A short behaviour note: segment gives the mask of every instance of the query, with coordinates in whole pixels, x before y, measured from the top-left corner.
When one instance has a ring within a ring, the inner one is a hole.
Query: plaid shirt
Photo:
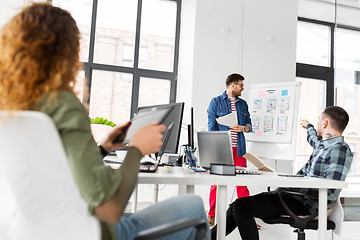
[[[306,176],[320,178],[335,180],[345,181],[348,172],[353,158],[350,148],[344,141],[344,137],[342,136],[324,140],[318,137],[313,125],[308,124],[307,129],[307,133],[308,135],[307,140],[314,150],[309,160],[297,174],[300,174]],[[309,188],[307,189],[293,189],[293,190],[313,196],[313,199],[307,199],[309,200],[302,199],[302,201],[307,208],[312,212],[316,211],[318,207],[318,189],[313,189]],[[328,202],[335,201],[339,196],[341,189],[328,189]]]

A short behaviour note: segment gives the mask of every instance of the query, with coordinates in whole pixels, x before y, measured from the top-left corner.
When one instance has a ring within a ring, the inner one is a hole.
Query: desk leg
[[[227,186],[225,185],[218,185],[217,188],[216,208],[216,215],[215,219],[217,226],[217,239],[220,240],[225,239],[226,231],[226,217],[227,203],[226,205],[227,199]]]
[[[134,191],[134,195],[132,207],[132,213],[136,213],[137,212],[137,208],[138,192],[138,184],[136,184]]]
[[[194,185],[186,185],[186,193],[190,193],[194,194]]]
[[[179,189],[178,193],[179,195],[183,194],[190,193],[194,194],[194,185],[179,185]]]
[[[327,189],[322,188],[320,189],[319,190],[319,218],[318,235],[318,239],[321,240],[326,240],[327,222]]]
[[[153,184],[153,191],[154,189],[153,194],[154,192],[153,199],[153,203],[157,203],[158,201],[158,195],[159,185],[157,184]]]

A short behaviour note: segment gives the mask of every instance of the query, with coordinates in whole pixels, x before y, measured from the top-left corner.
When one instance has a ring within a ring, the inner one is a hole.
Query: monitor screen
[[[167,126],[168,128],[172,123],[173,125],[171,131],[163,150],[164,153],[171,153],[175,154],[178,152],[179,142],[181,130],[182,119],[183,117],[184,103],[182,102],[178,102],[180,103],[173,103],[161,105],[138,107],[138,111],[150,108],[150,109],[154,107],[164,107],[166,108],[170,106],[174,106],[170,112],[163,121],[163,124]],[[165,135],[166,131],[162,134]]]

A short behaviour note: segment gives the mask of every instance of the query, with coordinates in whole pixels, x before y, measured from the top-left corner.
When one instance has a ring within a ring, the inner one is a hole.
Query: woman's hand
[[[114,143],[115,139],[116,139],[124,132],[122,131],[127,131],[127,127],[132,123],[129,121],[128,122],[120,126],[117,126],[112,129],[106,138],[102,141],[101,145],[105,150],[109,152],[109,151],[125,147],[125,144]],[[126,133],[123,134],[125,134],[124,136],[125,138]]]
[[[138,148],[144,156],[149,154],[158,152],[162,144],[162,140],[163,136],[164,135],[160,134],[166,130],[166,126],[161,124],[160,126],[158,123],[153,123],[139,129],[134,135],[131,140],[129,144],[129,146],[134,146]]]

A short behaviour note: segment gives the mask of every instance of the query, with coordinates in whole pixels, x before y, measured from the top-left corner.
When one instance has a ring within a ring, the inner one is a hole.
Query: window
[[[300,94],[299,107],[299,118],[307,120],[315,126],[316,126],[317,118],[322,111],[325,107],[326,91],[326,82],[322,80],[317,79],[303,78],[297,77],[296,80],[301,82]],[[308,161],[311,154],[313,150],[311,146],[307,142],[307,131],[298,124],[297,134],[296,138],[296,151],[295,170],[299,169]]]
[[[297,62],[315,65],[324,66],[330,66],[330,27],[312,23],[299,21],[298,23],[297,36]]]
[[[104,117],[118,124],[126,122],[134,113],[138,106],[175,102],[176,96],[176,85],[179,48],[180,16],[180,0],[108,0],[104,1],[92,0],[81,0],[77,1],[65,0],[52,0],[53,5],[61,7],[69,11],[77,22],[81,33],[81,60],[84,64],[84,70],[78,77],[76,88],[79,97],[85,104],[89,104],[89,117]],[[93,126],[93,134],[97,141],[107,132],[103,130],[97,130]]]
[[[173,65],[175,42],[176,18],[176,2],[159,0],[147,0],[143,1],[142,18],[140,36],[140,46],[151,49],[151,60],[147,66],[139,63],[139,67],[149,69],[164,71],[173,71]],[[142,55],[146,52],[142,51],[139,55],[140,59],[146,57]],[[154,14],[155,12],[159,12],[159,14]]]
[[[168,103],[169,96],[170,92],[170,81],[166,80],[151,78],[142,78],[141,77],[140,82],[139,107],[140,106],[155,105],[160,104],[164,104]],[[168,93],[169,94],[164,94],[164,93]]]
[[[346,142],[350,145],[353,152],[355,153],[352,166],[349,175],[360,175],[360,168],[357,169],[360,164],[359,154],[357,154],[360,150],[360,110],[357,103],[360,92],[360,79],[359,75],[360,67],[360,48],[358,42],[360,42],[360,29],[342,25],[335,27],[335,24],[321,21],[299,18],[298,26],[297,67],[297,79],[302,82],[300,101],[299,117],[308,119],[316,117],[327,106],[335,105],[343,107],[348,113],[350,117],[349,123],[343,134]],[[299,129],[298,131],[296,153],[296,161],[295,165],[299,168],[307,159],[310,151],[306,146],[306,135]],[[311,123],[316,124],[317,119],[313,119]],[[315,95],[311,94],[315,91]]]
[[[351,147],[353,152],[355,153],[353,163],[349,174],[360,175],[360,169],[356,169],[360,162],[359,156],[360,146],[360,110],[358,104],[358,97],[360,93],[359,70],[360,72],[360,48],[358,43],[360,40],[360,29],[354,29],[338,28],[335,37],[336,46],[335,51],[335,87],[336,93],[335,104],[344,108],[349,114],[350,118],[349,123],[343,134],[345,136],[345,140]]]
[[[90,34],[91,22],[93,2],[90,0],[80,0],[76,1],[68,0],[52,0],[54,6],[57,6],[61,8],[65,9],[70,12],[77,23],[79,29],[81,34],[81,39],[80,60],[84,62],[88,61],[89,52]]]

